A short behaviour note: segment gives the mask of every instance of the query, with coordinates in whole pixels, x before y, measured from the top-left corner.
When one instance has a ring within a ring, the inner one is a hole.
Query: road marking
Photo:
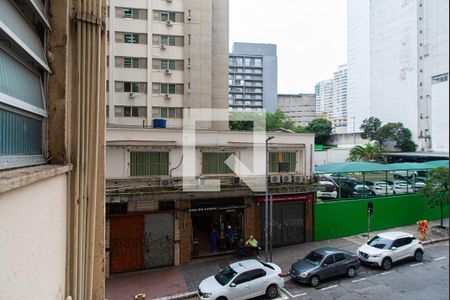
[[[423,265],[423,263],[416,263],[418,264],[413,264],[409,266],[411,267],[415,267],[416,266]]]
[[[381,275],[385,275],[395,272],[393,271],[387,271],[389,272],[385,272],[381,273]]]
[[[321,289],[322,291],[330,289],[331,289],[339,286],[337,285],[334,285],[324,288]]]
[[[288,300],[290,298],[280,290],[279,291],[279,296],[282,296],[277,298],[278,299]]]
[[[295,295],[294,295],[287,290],[288,289],[282,288],[281,290],[285,292],[287,294],[292,298],[298,298],[296,297],[306,296],[307,294],[308,293],[303,293]]]
[[[440,257],[433,260],[437,261],[442,260],[448,258],[444,256],[445,257]]]
[[[358,282],[364,281],[368,279],[366,278],[363,278],[355,280],[352,281],[353,283]]]

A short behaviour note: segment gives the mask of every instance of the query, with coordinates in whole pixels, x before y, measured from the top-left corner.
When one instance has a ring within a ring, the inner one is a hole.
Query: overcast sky
[[[347,34],[347,0],[230,0],[230,51],[233,42],[277,43],[278,51],[278,93],[314,93],[314,86],[316,82],[331,78],[338,65],[346,64]]]

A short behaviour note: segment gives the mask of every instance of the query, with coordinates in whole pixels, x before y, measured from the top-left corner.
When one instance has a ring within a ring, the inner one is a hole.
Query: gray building
[[[290,119],[297,123],[298,125],[305,126],[310,122],[316,118],[316,94],[279,94],[278,97],[278,108],[282,110],[286,115]]]
[[[277,108],[277,94],[278,78],[277,71],[278,67],[277,60],[277,50],[276,45],[270,44],[234,43],[232,52],[229,58],[229,106],[231,111],[261,111],[264,109],[269,112],[274,112]]]

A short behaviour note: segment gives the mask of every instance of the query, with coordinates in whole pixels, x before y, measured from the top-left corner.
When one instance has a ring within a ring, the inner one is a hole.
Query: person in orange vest
[[[421,220],[416,223],[419,225],[418,231],[419,231],[422,237],[421,238],[423,242],[426,238],[426,232],[428,229],[428,221],[426,220]]]

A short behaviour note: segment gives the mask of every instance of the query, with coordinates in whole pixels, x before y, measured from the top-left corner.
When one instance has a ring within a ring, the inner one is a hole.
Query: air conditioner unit
[[[130,92],[128,96],[128,97],[132,99],[136,98],[136,94],[132,92]]]
[[[280,183],[280,176],[270,176],[269,178],[269,182],[272,183]]]
[[[285,175],[281,176],[281,179],[283,183],[290,183],[292,181],[292,177],[288,175]]]
[[[293,175],[292,178],[292,182],[297,183],[302,183],[304,180],[303,176],[297,175]]]
[[[169,69],[166,69],[165,71],[166,75],[171,75],[172,73],[173,72]]]
[[[166,179],[162,178],[160,180],[160,186],[165,187],[169,186],[171,184],[171,180],[170,179]]]
[[[167,20],[166,23],[167,26],[173,26],[173,21],[171,20]]]
[[[172,96],[169,94],[165,94],[164,97],[167,101],[168,100],[172,99]]]
[[[203,177],[198,177],[197,180],[197,185],[200,186],[205,186],[206,182],[205,178]]]
[[[164,50],[168,47],[164,44],[161,44],[160,47],[163,51]]]

